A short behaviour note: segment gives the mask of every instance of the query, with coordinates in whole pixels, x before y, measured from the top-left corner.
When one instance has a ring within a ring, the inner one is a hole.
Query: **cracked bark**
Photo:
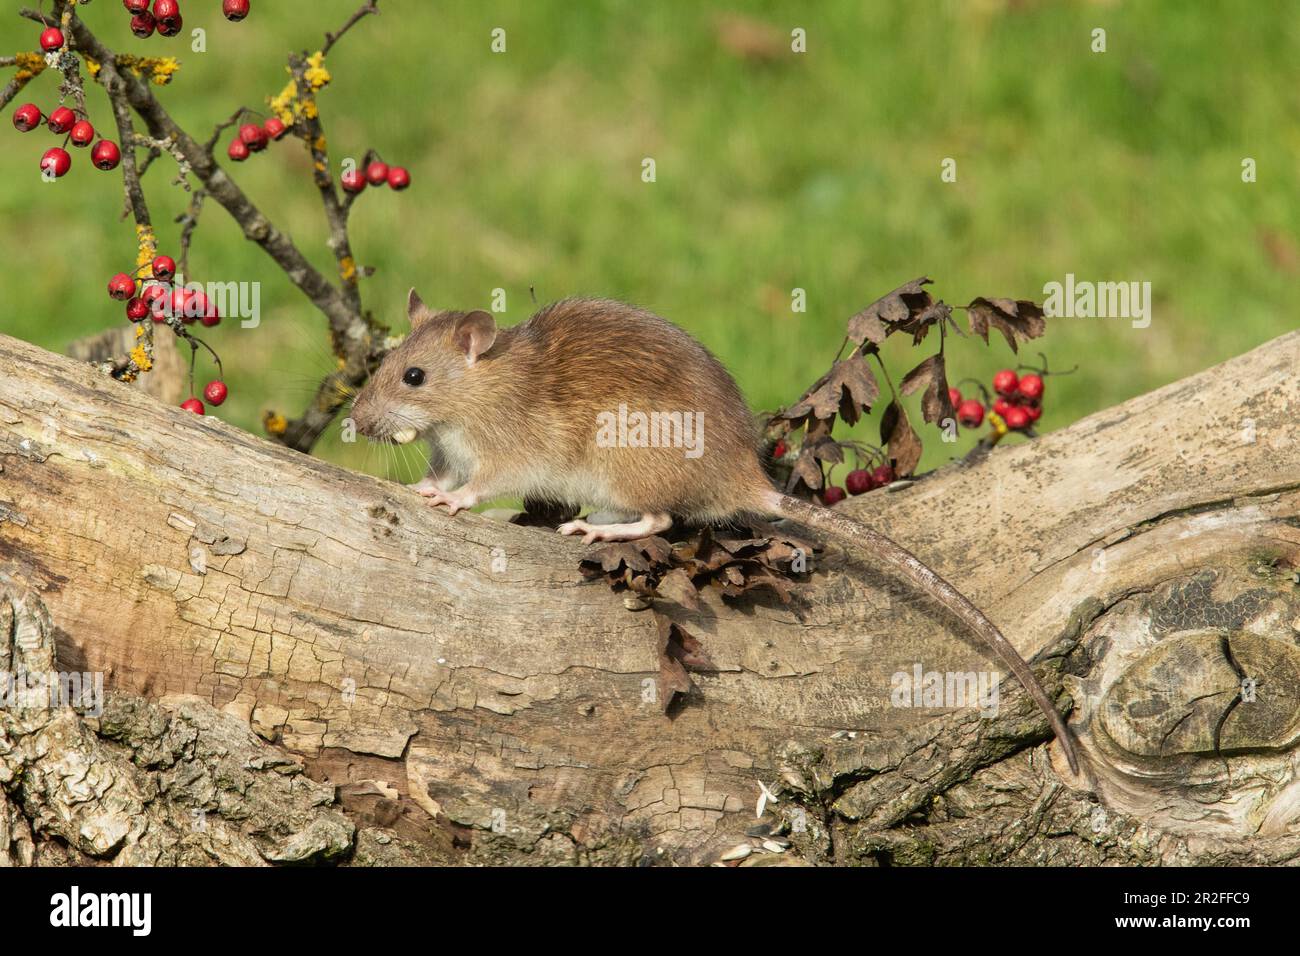
[[[1300,595],[1300,450],[1290,436],[1300,338],[1293,333],[1227,364],[968,466],[953,466],[897,492],[872,493],[847,504],[958,583],[1000,625],[1072,710],[1087,766],[1086,780],[1069,779],[1035,707],[1007,680],[990,716],[970,708],[896,706],[894,674],[996,670],[980,648],[923,597],[832,549],[816,572],[810,599],[791,607],[705,598],[701,610],[663,609],[701,642],[715,670],[691,673],[692,688],[667,717],[655,697],[661,640],[654,620],[576,571],[584,547],[547,531],[434,511],[407,490],[294,453],[214,420],[186,415],[71,361],[0,336],[0,573],[38,594],[50,612],[60,668],[102,672],[118,709],[161,711],[120,734],[83,720],[78,738],[120,757],[142,777],[121,790],[158,788],[156,723],[203,721],[301,764],[330,824],[306,814],[251,834],[231,821],[239,803],[214,800],[207,819],[235,829],[263,862],[280,861],[265,831],[326,861],[514,863],[739,863],[1226,863],[1295,861],[1300,794],[1291,766],[1300,729]],[[57,858],[214,860],[191,842],[84,844],[8,784],[0,808],[0,856],[15,862]],[[1256,680],[1253,702],[1226,706],[1241,690],[1239,668]],[[776,793],[756,821],[760,782]]]

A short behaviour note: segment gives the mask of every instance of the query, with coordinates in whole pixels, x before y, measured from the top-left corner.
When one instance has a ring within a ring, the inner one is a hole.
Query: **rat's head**
[[[440,423],[455,422],[466,406],[466,393],[474,391],[478,361],[496,341],[497,329],[494,318],[487,312],[438,312],[428,308],[413,288],[407,301],[411,332],[402,344],[388,354],[354,401],[352,417],[359,431],[371,439],[404,444],[426,435]]]

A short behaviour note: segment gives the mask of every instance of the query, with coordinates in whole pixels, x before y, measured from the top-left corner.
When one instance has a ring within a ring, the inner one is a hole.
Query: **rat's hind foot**
[[[583,534],[585,545],[598,541],[629,541],[654,535],[668,530],[672,525],[671,515],[667,513],[645,513],[639,521],[619,524],[594,525],[580,519],[564,523],[556,530],[563,535]]]
[[[462,488],[461,490],[447,492],[439,490],[422,491],[419,493],[429,499],[429,504],[433,506],[446,505],[450,515],[456,515],[458,511],[468,509],[479,503],[480,498],[477,494]]]

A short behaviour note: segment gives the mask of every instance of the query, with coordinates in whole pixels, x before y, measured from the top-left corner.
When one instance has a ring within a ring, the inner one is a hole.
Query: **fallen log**
[[[673,651],[654,614],[628,609],[620,596],[578,574],[584,546],[546,530],[433,510],[407,489],[278,447],[224,423],[168,407],[73,361],[0,335],[0,570],[14,588],[33,588],[50,613],[59,669],[101,674],[111,694],[151,701],[196,698],[297,757],[362,833],[391,832],[441,863],[732,863],[1267,862],[1296,859],[1290,753],[1300,732],[1297,667],[1300,452],[1293,437],[1300,335],[1290,334],[1223,365],[972,464],[954,464],[896,491],[877,491],[841,505],[907,545],[983,607],[1072,711],[1087,769],[1072,779],[1034,706],[1008,678],[979,708],[924,694],[927,679],[997,671],[977,643],[924,597],[833,548],[817,563],[809,595],[788,605],[749,596],[734,602],[706,593],[700,608],[657,607],[701,644],[687,691],[666,710],[661,674]],[[127,863],[130,837],[92,854]]]

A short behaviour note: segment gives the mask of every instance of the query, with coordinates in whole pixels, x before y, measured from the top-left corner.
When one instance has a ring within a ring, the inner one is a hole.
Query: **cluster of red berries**
[[[378,187],[386,184],[395,191],[402,191],[410,186],[411,178],[408,170],[400,166],[391,166],[377,159],[369,163],[363,171],[360,167],[350,169],[342,174],[340,182],[344,190],[350,193],[359,194],[369,185]]]
[[[222,380],[216,380],[208,383],[204,390],[203,394],[208,404],[214,407],[220,406],[226,399],[228,395],[228,388]],[[202,415],[206,414],[206,409],[203,401],[195,397],[191,397],[182,403],[180,407],[195,414]]]
[[[1044,391],[1044,380],[1040,374],[1030,373],[1020,377],[1014,370],[1002,369],[993,376],[993,388],[998,397],[992,402],[991,411],[1000,417],[1010,431],[1027,431],[1042,415],[1041,401]],[[976,399],[964,399],[957,388],[949,388],[949,397],[956,411],[958,422],[965,427],[978,427],[985,421],[986,403]]]
[[[183,19],[178,0],[152,0],[152,10],[150,10],[151,0],[123,0],[124,7],[131,14],[130,29],[139,38],[149,38],[155,31],[163,37],[173,37],[179,34],[183,27]],[[235,22],[243,20],[250,13],[250,0],[223,0],[223,13],[228,20]]]
[[[847,475],[844,487],[828,486],[822,496],[824,503],[829,506],[844,500],[846,494],[859,495],[889,485],[897,478],[893,469],[888,463],[882,463],[873,469],[857,468]],[[778,440],[772,452],[774,458],[781,458],[787,453],[788,448],[784,440]]]
[[[859,468],[849,472],[846,477],[844,487],[828,486],[823,493],[823,500],[827,507],[845,499],[846,494],[859,495],[890,484],[897,478],[893,469],[889,464],[882,464],[872,469]]]
[[[237,135],[228,148],[228,155],[231,160],[241,162],[247,160],[252,153],[264,151],[270,141],[278,141],[286,135],[288,128],[278,117],[271,116],[263,124],[247,123],[240,125]]]
[[[113,299],[126,302],[126,316],[132,322],[139,322],[151,316],[155,323],[163,324],[173,317],[186,324],[197,322],[212,328],[220,323],[221,317],[217,308],[201,289],[173,284],[177,268],[174,258],[160,254],[149,265],[138,270],[135,276],[124,272],[114,275],[108,285],[108,294]],[[139,275],[149,269],[149,279]]]
[[[46,117],[35,104],[27,103],[18,107],[13,116],[13,126],[21,132],[29,132],[44,123],[50,131],[57,135],[64,135],[64,146],[69,143],[78,148],[86,148],[96,138],[96,132],[92,124],[84,117],[79,119],[71,108],[60,106]],[[71,168],[72,157],[64,147],[56,146],[47,150],[41,157],[40,167],[44,174],[58,178],[65,175]],[[100,139],[91,152],[91,161],[96,168],[107,171],[115,169],[120,163],[121,153],[117,143],[107,139]]]

